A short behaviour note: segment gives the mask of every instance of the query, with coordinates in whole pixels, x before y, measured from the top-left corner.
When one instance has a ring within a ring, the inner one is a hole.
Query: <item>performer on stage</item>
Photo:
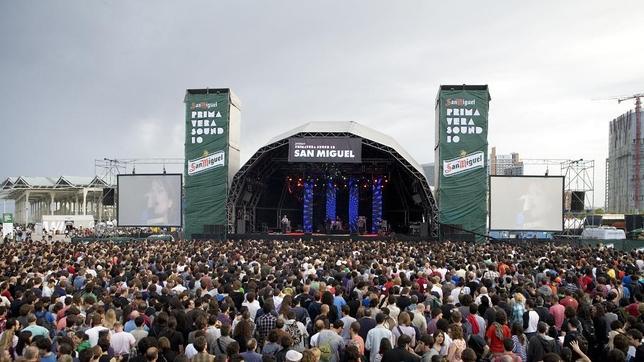
[[[283,218],[281,219],[282,233],[286,234],[284,233],[290,232],[290,221],[287,216],[288,215],[283,215]]]
[[[332,230],[337,231],[343,230],[342,229],[342,222],[339,216],[336,216],[336,220],[334,221],[332,221]]]

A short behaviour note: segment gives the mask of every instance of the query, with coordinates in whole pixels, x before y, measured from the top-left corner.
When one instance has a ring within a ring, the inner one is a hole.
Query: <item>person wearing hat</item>
[[[287,362],[297,362],[301,361],[303,356],[302,353],[299,352],[294,350],[290,350],[286,353],[285,357]]]

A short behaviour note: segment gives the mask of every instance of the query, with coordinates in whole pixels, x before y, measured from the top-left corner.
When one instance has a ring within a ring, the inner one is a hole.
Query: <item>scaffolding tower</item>
[[[565,198],[564,209],[564,235],[570,235],[583,227],[583,221],[586,215],[594,209],[594,160],[589,160],[579,159],[575,160],[569,159],[522,159],[524,166],[541,166],[546,168],[544,174],[547,176],[564,176],[564,194]],[[582,195],[583,192],[583,210],[572,210],[572,199],[577,195]],[[530,175],[531,173],[524,170],[524,175]]]

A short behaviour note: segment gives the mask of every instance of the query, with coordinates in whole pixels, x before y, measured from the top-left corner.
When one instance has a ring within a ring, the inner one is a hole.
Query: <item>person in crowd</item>
[[[496,321],[489,326],[486,335],[486,341],[490,348],[490,351],[494,354],[502,354],[505,350],[504,351],[503,341],[506,339],[511,339],[511,331],[507,324],[507,317],[505,311],[501,310],[496,312]],[[522,323],[522,318],[521,320],[517,323]]]
[[[411,339],[408,335],[401,335],[397,340],[397,344],[396,348],[391,349],[385,352],[382,357],[382,362],[416,362],[420,361],[420,357],[414,353],[410,345]]]
[[[529,338],[524,334],[524,330],[522,325],[518,323],[514,323],[511,328],[512,339],[513,345],[512,352],[520,357],[522,361],[527,361],[527,346]],[[538,330],[538,325],[536,329]]]
[[[388,329],[384,325],[386,318],[385,313],[379,313],[376,317],[376,326],[368,332],[367,337],[365,341],[365,348],[370,351],[370,359],[375,361],[376,357],[380,352],[380,344],[383,339],[388,339],[390,346],[393,346],[394,338],[394,334]]]
[[[452,324],[449,329],[450,337],[452,341],[449,347],[447,357],[448,361],[453,361],[460,362],[462,352],[467,348],[463,330],[462,326],[458,324]]]

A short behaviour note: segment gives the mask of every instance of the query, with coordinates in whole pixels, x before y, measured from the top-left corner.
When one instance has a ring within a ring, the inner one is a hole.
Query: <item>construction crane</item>
[[[644,93],[639,93],[630,96],[626,96],[617,98],[618,104],[631,99],[635,99],[636,134],[635,141],[634,164],[634,176],[633,180],[634,202],[639,213],[641,203],[640,200],[640,179],[641,157],[641,97],[644,97]]]

